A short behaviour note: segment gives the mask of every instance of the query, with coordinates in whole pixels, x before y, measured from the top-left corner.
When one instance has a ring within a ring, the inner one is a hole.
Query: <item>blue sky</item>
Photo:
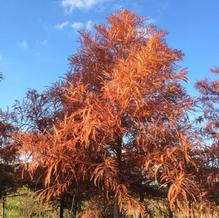
[[[0,84],[0,105],[4,110],[8,106],[12,105],[15,99],[22,99],[28,88],[34,88],[40,91],[44,89],[64,75],[69,70],[68,57],[76,51],[79,45],[77,29],[81,28],[92,29],[92,23],[104,23],[107,16],[121,8],[127,8],[141,15],[147,16],[159,27],[168,31],[167,41],[171,48],[176,48],[182,50],[185,56],[181,66],[188,68],[189,72],[188,76],[190,81],[186,86],[190,94],[195,95],[193,86],[196,81],[206,77],[210,77],[209,68],[215,66],[219,65],[219,0],[182,0],[112,0],[0,0],[0,72],[3,72],[4,79]]]

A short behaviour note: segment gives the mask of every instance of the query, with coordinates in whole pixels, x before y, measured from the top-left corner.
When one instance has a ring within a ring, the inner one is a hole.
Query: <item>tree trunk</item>
[[[141,192],[141,190],[139,194],[140,198],[140,202],[143,203],[144,203],[144,193]],[[140,215],[142,214],[139,214],[139,218],[144,218]]]
[[[6,218],[6,214],[7,210],[6,212],[7,208],[7,203],[6,205],[7,201],[6,203],[7,199],[7,193],[5,190],[2,196],[2,202],[3,200],[2,205],[3,208],[2,209],[3,216],[1,217]]]
[[[59,217],[62,218],[64,218],[64,202],[63,197],[61,197],[60,202],[60,213]]]
[[[3,216],[1,217],[5,218],[5,196],[3,194],[2,201],[2,210]]]
[[[121,176],[120,175],[121,171],[122,159],[122,139],[121,137],[117,135],[116,145],[115,149],[116,151],[117,161],[119,174],[118,176],[119,178],[117,179],[121,180]],[[113,218],[120,218],[120,212],[118,202],[118,197],[116,194],[114,201],[113,216]]]
[[[116,194],[114,201],[113,214],[113,218],[120,218],[120,213],[118,203],[118,197]]]
[[[142,203],[144,202],[144,195],[141,191],[139,194],[141,204]]]
[[[174,216],[169,204],[168,202],[168,218],[174,218]]]
[[[78,199],[75,195],[72,200],[72,205],[71,210],[72,218],[76,218],[78,206]]]

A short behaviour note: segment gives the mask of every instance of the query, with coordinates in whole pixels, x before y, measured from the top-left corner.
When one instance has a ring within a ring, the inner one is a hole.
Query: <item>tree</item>
[[[52,125],[46,126],[41,130],[37,129],[17,132],[15,139],[18,143],[20,154],[31,154],[31,160],[27,165],[29,170],[34,174],[40,167],[46,171],[45,184],[41,192],[41,196],[48,200],[59,197],[67,193],[73,195],[78,202],[88,200],[95,203],[88,205],[88,211],[82,212],[83,216],[97,217],[104,216],[104,205],[114,201],[114,217],[118,217],[122,214],[143,216],[145,209],[142,202],[144,194],[157,187],[163,187],[164,192],[168,192],[169,207],[172,211],[175,206],[187,213],[189,206],[189,199],[199,199],[199,191],[192,177],[192,161],[190,154],[192,147],[191,126],[189,125],[187,113],[193,106],[193,102],[181,85],[181,81],[186,81],[186,71],[180,68],[176,63],[182,59],[182,52],[169,48],[164,38],[166,34],[163,30],[159,30],[153,25],[145,25],[146,19],[126,10],[123,10],[108,17],[109,26],[99,25],[95,26],[95,35],[85,31],[80,31],[81,41],[81,46],[78,53],[69,58],[72,69],[67,75],[65,80],[59,86],[59,92],[52,92],[54,99],[59,102],[61,116],[53,121]],[[102,209],[99,205],[103,205]]]
[[[37,92],[37,90],[32,89],[28,90],[25,96],[22,101],[16,100],[12,108],[12,111],[13,117],[12,121],[16,127],[16,132],[20,132],[25,131],[34,134],[37,132],[44,134],[45,129],[50,130],[56,121],[62,117],[62,113],[60,111],[60,106],[57,102],[53,97],[52,93],[55,91],[56,93],[55,97],[58,98],[58,86],[56,90],[54,85],[54,89],[47,90],[42,93]],[[33,176],[24,169],[22,165],[16,167],[16,171],[15,178],[17,185],[22,186],[24,185],[29,187],[32,190],[36,192],[44,187],[44,181],[46,172],[43,166],[38,167]],[[28,163],[32,157],[30,152],[25,153],[24,155],[20,155],[18,147],[20,146],[20,141],[15,139],[14,137],[12,141],[13,146],[17,152],[18,149],[17,155],[23,162]],[[53,203],[57,204],[58,200],[56,199]]]
[[[204,80],[200,81],[196,84],[197,89],[201,95],[198,101],[202,109],[202,114],[198,120],[201,124],[202,122],[201,134],[204,140],[204,148],[200,151],[202,152],[201,157],[201,162],[199,165],[199,176],[201,175],[202,180],[202,184],[208,192],[208,200],[219,203],[219,194],[218,196],[219,188],[219,110],[218,106],[219,100],[219,80],[210,81],[207,79]],[[215,73],[218,77],[219,70],[218,68],[214,68],[210,70]]]
[[[3,112],[0,108],[0,198],[5,195],[7,191],[14,190],[15,187],[13,175],[13,163],[16,157],[16,154],[14,149],[10,147],[10,140],[11,136],[15,130],[13,125],[10,122],[11,114],[9,113]],[[3,77],[1,73],[0,72],[0,81]]]

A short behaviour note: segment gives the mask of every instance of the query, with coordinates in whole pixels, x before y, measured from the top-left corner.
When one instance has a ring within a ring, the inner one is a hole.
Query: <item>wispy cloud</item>
[[[89,31],[91,31],[94,25],[94,22],[91,20],[89,20],[85,22],[76,21],[72,23],[69,22],[71,21],[66,21],[55,25],[55,28],[60,30],[61,29],[65,28],[66,26],[67,28],[71,27],[76,31],[80,30],[81,29],[85,29]],[[43,40],[41,44],[44,45],[47,43],[47,40]]]
[[[2,61],[3,57],[4,56],[0,55],[0,63]]]
[[[89,32],[90,31],[92,30],[94,26],[94,22],[90,20],[86,22],[86,28]]]
[[[66,12],[70,13],[75,9],[90,9],[97,5],[103,4],[102,3],[107,0],[61,0],[61,4],[64,9]]]
[[[72,27],[74,30],[78,30],[83,28],[84,27],[84,23],[80,22],[74,22],[73,24],[72,22]]]
[[[69,25],[69,21],[64,21],[66,22],[59,23],[55,25],[55,28],[58,29],[62,29],[67,26]]]
[[[27,49],[29,47],[28,42],[25,40],[23,40],[18,44],[22,47],[20,48]]]
[[[72,28],[77,31],[81,29],[85,29],[89,31],[91,31],[94,25],[94,22],[90,20],[88,20],[88,21],[84,23],[82,22],[76,22],[72,23]]]

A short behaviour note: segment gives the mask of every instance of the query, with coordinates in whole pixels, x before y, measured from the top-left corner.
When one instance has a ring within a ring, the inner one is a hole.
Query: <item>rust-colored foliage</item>
[[[0,108],[0,199],[5,194],[6,190],[8,191],[12,190],[15,186],[13,179],[13,168],[12,164],[14,161],[16,157],[16,150],[13,148],[11,146],[10,140],[13,133],[15,129],[13,125],[10,123],[11,115],[10,113],[3,112]],[[3,77],[1,73],[0,74],[0,82]]]
[[[145,26],[145,18],[138,16],[124,9],[108,18],[109,25],[96,25],[94,35],[84,31],[80,32],[81,40],[81,46],[78,53],[69,58],[73,70],[65,76],[67,80],[58,85],[58,91],[54,91],[54,87],[50,92],[59,108],[51,122],[47,122],[41,128],[29,129],[18,132],[15,136],[21,155],[31,154],[31,161],[27,164],[28,170],[34,174],[40,167],[46,174],[44,181],[45,185],[40,194],[44,199],[49,200],[61,196],[65,193],[71,193],[79,197],[88,199],[92,196],[98,196],[105,201],[113,196],[118,204],[119,212],[131,215],[138,213],[143,215],[145,211],[143,204],[139,201],[138,196],[146,193],[154,187],[161,187],[168,190],[168,198],[171,210],[177,207],[188,213],[189,201],[199,199],[200,195],[191,171],[194,164],[190,156],[190,152],[193,147],[190,136],[192,130],[187,118],[187,114],[193,103],[181,86],[181,81],[186,81],[186,71],[180,68],[176,63],[182,59],[182,52],[169,48],[165,41],[165,32],[152,25]],[[91,209],[83,217],[100,217],[103,211]]]
[[[203,109],[203,115],[199,119],[205,124],[201,125],[204,127],[201,130],[202,137],[205,139],[205,145],[201,152],[201,162],[199,165],[201,175],[201,181],[204,185],[208,184],[208,196],[209,200],[213,201],[217,201],[219,194],[219,110],[218,106],[219,102],[219,80],[214,80],[210,81],[207,79],[201,81],[196,84],[197,88],[201,95],[199,102]],[[218,68],[213,68],[210,70],[218,76],[219,70]]]

